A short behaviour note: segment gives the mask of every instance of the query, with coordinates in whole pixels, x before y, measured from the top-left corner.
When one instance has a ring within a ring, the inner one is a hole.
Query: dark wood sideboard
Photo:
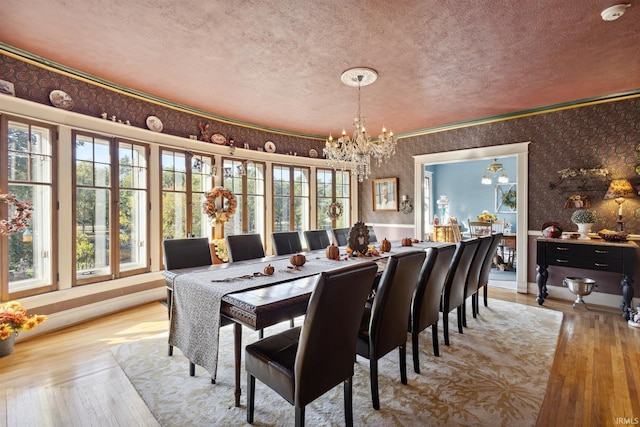
[[[622,276],[620,284],[623,296],[621,306],[622,314],[628,321],[632,311],[631,305],[634,291],[632,286],[635,266],[636,252],[638,246],[634,241],[622,242],[607,242],[603,240],[583,240],[544,238],[537,238],[537,274],[536,279],[538,288],[537,301],[539,305],[543,304],[544,300],[548,295],[546,286],[549,266],[559,266],[609,272],[619,272]]]

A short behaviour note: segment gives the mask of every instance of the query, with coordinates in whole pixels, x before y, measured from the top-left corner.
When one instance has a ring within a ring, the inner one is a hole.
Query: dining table
[[[164,275],[168,286],[172,288],[172,298],[169,333],[169,344],[180,349],[190,362],[203,367],[208,371],[214,384],[217,372],[219,331],[221,316],[234,321],[234,349],[236,362],[235,371],[236,376],[235,405],[239,407],[240,393],[241,336],[242,326],[257,330],[305,314],[308,301],[315,286],[316,276],[322,272],[340,268],[360,262],[375,261],[379,266],[379,271],[384,269],[385,259],[392,255],[414,250],[426,250],[431,247],[452,245],[448,243],[420,241],[410,246],[403,246],[398,242],[392,242],[392,250],[369,256],[353,256],[345,253],[345,247],[340,248],[341,256],[337,260],[327,258],[325,250],[301,252],[306,258],[305,264],[297,267],[291,264],[290,255],[272,256],[252,260],[207,266],[165,271]],[[265,274],[266,265],[273,267],[273,274]]]

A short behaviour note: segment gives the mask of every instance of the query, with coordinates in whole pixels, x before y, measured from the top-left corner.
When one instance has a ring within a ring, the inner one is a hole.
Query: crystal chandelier
[[[498,178],[498,183],[505,184],[509,182],[508,178],[506,174],[506,170],[501,163],[497,163],[497,159],[494,159],[493,163],[490,164],[486,169],[481,179],[481,183],[487,185],[492,185],[492,180],[489,176],[490,172],[495,176],[500,172],[502,172]]]
[[[358,87],[358,107],[357,116],[354,120],[355,130],[351,139],[343,128],[342,136],[336,140],[330,135],[325,145],[323,152],[328,164],[333,168],[342,170],[350,168],[352,174],[356,174],[360,183],[370,175],[371,157],[375,158],[379,165],[395,153],[397,138],[383,127],[382,132],[376,140],[372,140],[370,135],[365,131],[365,121],[361,114],[361,87],[373,83],[377,78],[377,72],[369,68],[354,68],[345,71],[341,77],[342,82],[349,86]]]

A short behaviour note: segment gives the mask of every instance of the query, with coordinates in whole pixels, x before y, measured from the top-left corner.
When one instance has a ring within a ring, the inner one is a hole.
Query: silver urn
[[[583,299],[583,296],[589,295],[592,291],[596,284],[595,280],[589,278],[573,277],[566,277],[563,282],[573,294],[577,296],[577,297],[572,307],[576,308],[587,309],[586,305]]]

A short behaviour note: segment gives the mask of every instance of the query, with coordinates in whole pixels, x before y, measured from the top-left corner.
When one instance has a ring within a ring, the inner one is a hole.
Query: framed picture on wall
[[[501,213],[516,213],[517,209],[517,192],[516,194],[517,187],[517,183],[511,183],[507,184],[497,184],[495,188],[495,206],[496,212]]]
[[[13,96],[15,96],[15,92],[14,83],[3,80],[0,80],[0,94],[5,94]]]
[[[382,179],[373,179],[372,181],[373,211],[398,211],[398,178],[384,178]]]

